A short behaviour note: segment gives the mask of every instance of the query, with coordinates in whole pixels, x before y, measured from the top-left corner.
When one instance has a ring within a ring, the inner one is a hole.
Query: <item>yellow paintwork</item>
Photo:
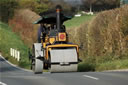
[[[45,41],[46,43],[49,42],[49,37],[47,37],[49,36],[45,37]]]
[[[46,43],[43,43],[43,48],[47,47],[46,46]]]
[[[49,43],[49,39],[47,35],[45,38],[45,41],[41,40],[41,42],[43,46],[43,48],[45,48],[47,43]],[[42,39],[42,38],[41,37],[41,39]]]
[[[53,37],[51,38],[49,38],[50,45],[51,44],[53,44],[54,43],[56,39]]]

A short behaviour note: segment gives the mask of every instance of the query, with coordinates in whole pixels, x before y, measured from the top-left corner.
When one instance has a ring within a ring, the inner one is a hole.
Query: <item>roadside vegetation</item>
[[[117,69],[128,68],[128,29],[128,5],[125,5],[120,8],[115,9],[101,12],[99,13],[92,19],[88,22],[84,22],[86,23],[80,27],[79,27],[74,30],[68,30],[69,35],[70,34],[71,42],[77,43],[80,46],[82,46],[82,49],[80,49],[80,57],[84,60],[79,66],[79,70],[82,71],[93,70],[97,71],[106,70],[112,70]]]
[[[105,5],[107,10],[111,8],[111,10],[105,11],[100,12],[92,16],[90,15],[83,15],[80,17],[75,17],[72,19],[64,23],[66,25],[68,34],[69,34],[69,40],[74,43],[78,44],[81,47],[80,52],[80,57],[83,61],[83,62],[79,64],[79,71],[97,71],[121,69],[128,68],[128,15],[128,5],[125,5],[120,8],[112,9],[111,6],[118,7],[119,7],[119,3],[114,5],[110,4],[113,2],[109,1],[106,6],[105,3],[101,3],[103,1],[101,0],[95,0],[97,2],[89,2],[93,0],[82,0],[84,4],[87,9],[84,10],[90,11],[89,10],[90,5],[84,3],[84,1],[88,1],[88,3],[92,3],[93,6],[98,8],[95,8],[95,11],[106,10],[104,9],[99,9],[99,8],[104,8],[104,4]],[[49,0],[1,0],[0,3],[0,50],[5,58],[11,62],[18,65],[19,66],[24,68],[28,68],[30,64],[28,57],[28,48],[31,48],[32,44],[33,43],[37,41],[37,30],[39,25],[35,25],[32,23],[40,17],[38,14],[54,7],[55,7],[56,4],[60,4],[66,9],[73,12],[75,11],[69,4],[64,3],[64,0],[60,0],[56,3],[49,2]],[[15,59],[10,56],[9,52],[10,48],[18,49],[21,53],[21,61],[17,62]],[[101,6],[98,6],[99,2],[100,1]],[[63,2],[64,4],[61,4]],[[109,0],[104,0],[107,1]],[[107,5],[112,5],[110,6]]]
[[[114,70],[127,69],[128,69],[128,59],[124,59],[112,60],[107,61],[106,59],[106,62],[101,62],[103,63],[99,62],[97,63],[93,62],[90,61],[89,63],[90,58],[89,60],[87,59],[85,59],[82,63],[80,63],[78,67],[78,71],[81,72],[95,71],[101,71]]]
[[[28,52],[28,48],[23,42],[20,37],[13,32],[12,31],[11,29],[7,24],[0,22],[0,50],[3,56],[12,63],[24,68],[28,68],[30,64],[29,65]],[[16,62],[18,61],[11,56],[10,55],[10,48],[13,48],[19,51],[20,51],[21,54],[20,55],[21,57],[20,62]]]

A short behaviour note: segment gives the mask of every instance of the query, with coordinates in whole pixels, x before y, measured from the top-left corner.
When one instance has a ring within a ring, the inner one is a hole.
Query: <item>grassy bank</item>
[[[128,59],[124,60],[120,60],[110,61],[98,64],[97,63],[96,70],[96,71],[100,71],[109,70],[113,70],[124,69],[128,69]]]
[[[128,59],[124,59],[120,60],[108,61],[107,61],[103,63],[96,63],[98,64],[89,62],[86,60],[83,62],[79,64],[78,70],[79,72],[90,71],[101,71],[114,70],[124,69],[128,69]]]
[[[28,58],[27,55],[28,57],[27,51],[28,53],[28,49],[26,45],[24,45],[24,44],[19,36],[18,36],[14,33],[13,33],[11,29],[7,24],[0,22],[0,50],[3,56],[12,63],[24,68],[28,68],[29,64]],[[20,51],[21,55],[20,53],[21,58],[19,63],[18,61],[17,63],[16,59],[12,58],[10,55],[10,48],[13,48]]]
[[[78,27],[82,24],[83,24],[88,21],[92,19],[95,15],[91,16],[93,15],[85,15],[87,14],[83,15],[80,17],[74,17],[73,19],[69,20],[64,23],[65,24],[67,28],[71,28]]]

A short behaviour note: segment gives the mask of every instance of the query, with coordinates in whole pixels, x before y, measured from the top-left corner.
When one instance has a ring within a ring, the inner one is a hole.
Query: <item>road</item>
[[[0,58],[0,85],[128,85],[128,72],[84,72],[62,73],[52,73],[46,72],[42,74],[33,74],[33,72],[24,70],[25,69],[21,69],[11,65],[1,57]]]

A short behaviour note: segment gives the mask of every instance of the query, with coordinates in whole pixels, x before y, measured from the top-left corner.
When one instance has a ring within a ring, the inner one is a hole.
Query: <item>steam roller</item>
[[[78,56],[79,50],[78,45],[71,43],[68,40],[68,34],[66,33],[66,29],[64,25],[62,24],[66,21],[71,19],[72,17],[64,15],[64,13],[62,13],[62,7],[58,5],[55,10],[50,10],[46,12],[40,14],[41,16],[42,17],[33,23],[37,24],[40,24],[40,28],[38,30],[38,43],[34,43],[33,45],[32,52],[29,52],[29,57],[31,60],[31,68],[34,72],[35,74],[38,73],[42,73],[45,68],[51,72],[76,72],[77,70],[78,65],[79,61],[80,60]]]

